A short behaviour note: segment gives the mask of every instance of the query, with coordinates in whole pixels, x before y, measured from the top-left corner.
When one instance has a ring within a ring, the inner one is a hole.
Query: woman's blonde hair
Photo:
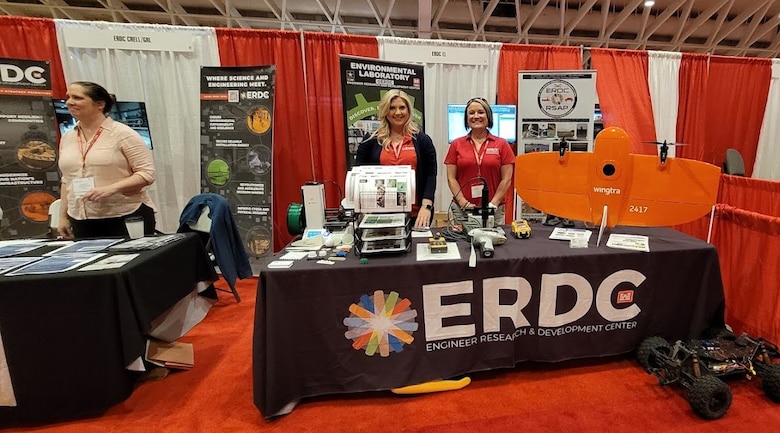
[[[380,126],[370,137],[376,137],[379,143],[383,148],[387,148],[391,143],[391,136],[390,123],[387,118],[392,101],[396,98],[400,98],[406,106],[410,116],[404,126],[403,135],[412,135],[418,132],[419,128],[413,120],[413,107],[410,96],[402,90],[392,89],[386,92],[381,98],[378,107],[378,117],[380,120]]]

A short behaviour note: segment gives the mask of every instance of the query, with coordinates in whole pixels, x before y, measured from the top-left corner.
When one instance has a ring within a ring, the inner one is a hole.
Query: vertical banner
[[[413,120],[423,129],[424,107],[423,66],[389,62],[375,59],[346,56],[341,55],[340,62],[342,95],[346,143],[347,169],[349,170],[354,164],[357,147],[364,137],[379,128],[378,113],[378,105],[381,97],[388,89],[401,89],[411,97],[413,106]]]
[[[275,77],[276,66],[249,67],[202,67],[201,72],[201,191],[220,194],[228,200],[255,274],[259,272],[261,260],[271,256],[273,252],[272,187],[272,157]]]
[[[57,138],[55,118],[52,102],[49,62],[12,59],[0,59],[0,207],[2,214],[0,225],[0,238],[6,239],[43,236],[49,232],[48,206],[58,198],[60,178],[57,163]]]
[[[519,154],[543,151],[558,151],[563,140],[567,143],[570,151],[592,151],[594,135],[594,117],[596,110],[596,70],[577,70],[575,71],[518,71],[518,106],[517,110],[519,142],[517,152]],[[544,218],[544,214],[522,202],[520,197],[515,198],[515,217],[539,222]]]

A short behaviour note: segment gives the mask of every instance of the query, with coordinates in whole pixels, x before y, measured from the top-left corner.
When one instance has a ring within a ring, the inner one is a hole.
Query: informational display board
[[[0,62],[0,207],[2,214],[0,225],[0,238],[7,239],[43,236],[49,232],[49,207],[59,196],[60,177],[57,164],[58,152],[56,125],[54,116],[49,62],[2,58]]]
[[[518,71],[518,154],[545,151],[558,151],[564,139],[570,151],[593,151],[594,113],[596,102],[596,70],[576,70],[574,71]],[[515,217],[538,221],[544,218],[543,213],[523,203],[521,197],[515,197]]]
[[[251,67],[203,67],[201,71],[201,192],[217,193],[225,197],[229,204],[254,270],[257,274],[261,265],[273,253],[272,206],[272,167],[274,100],[276,67],[272,65]]]
[[[424,117],[424,66],[390,62],[375,59],[345,56],[340,56],[340,62],[345,134],[346,142],[347,170],[354,165],[356,151],[360,142],[379,127],[378,114],[378,106],[381,96],[389,89],[401,89],[410,96],[414,108],[412,115],[413,119],[422,130]]]

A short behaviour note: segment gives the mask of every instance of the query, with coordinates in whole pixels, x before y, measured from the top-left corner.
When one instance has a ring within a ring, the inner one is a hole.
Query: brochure
[[[591,230],[582,229],[566,228],[556,227],[550,235],[548,239],[555,240],[566,240],[568,241],[576,238],[583,239],[587,242],[590,238],[592,234]]]
[[[406,223],[406,213],[395,213],[393,214],[366,214],[359,224],[359,229],[389,228],[392,227],[405,227]]]
[[[3,258],[0,258],[0,275],[12,269],[20,267],[36,261],[41,259],[41,257],[7,257]]]
[[[44,254],[44,256],[51,256],[58,255],[91,253],[101,251],[112,245],[122,241],[121,239],[95,239],[93,240],[85,240],[77,241],[73,243]]]
[[[364,242],[361,249],[361,253],[397,252],[402,252],[406,250],[407,243],[405,239],[386,239],[382,240]]]
[[[0,246],[0,257],[7,257],[25,253],[34,250],[45,244],[38,243],[36,244],[14,244],[4,245]]]
[[[404,239],[408,234],[405,227],[389,227],[387,228],[383,228],[365,229],[361,234],[361,238],[364,242],[388,239]]]
[[[620,234],[610,234],[609,238],[606,245],[609,247],[614,248],[625,249],[638,251],[649,252],[649,240],[648,236]]]
[[[35,262],[6,273],[7,276],[60,273],[74,269],[84,264],[95,260],[105,255],[105,253],[94,253],[90,254],[73,254],[49,256]]]
[[[89,271],[113,269],[120,268],[140,255],[137,253],[135,254],[120,254],[112,255],[92,264],[83,267],[78,270],[79,272],[84,271]]]
[[[122,250],[131,251],[152,250],[179,240],[186,236],[185,232],[184,233],[171,234],[153,237],[144,237],[127,241],[116,245],[112,245],[109,249],[113,251]]]

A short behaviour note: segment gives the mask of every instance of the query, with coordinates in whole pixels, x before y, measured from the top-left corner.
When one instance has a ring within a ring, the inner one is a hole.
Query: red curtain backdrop
[[[58,46],[54,20],[46,19],[5,16],[0,16],[0,57],[11,58],[50,61],[51,84],[54,98],[64,98],[67,88],[64,77]]]
[[[776,342],[780,340],[780,294],[777,288],[777,276],[780,271],[780,218],[765,215],[736,208],[726,205],[718,205],[716,224],[713,233],[713,242],[718,248],[726,301],[726,322],[732,326],[737,333],[745,332]]]
[[[677,141],[687,145],[676,147],[676,156],[691,159],[704,160],[704,150],[706,146],[706,136],[707,126],[706,122],[707,90],[709,55],[683,53],[680,66],[679,77],[677,132]]]
[[[312,155],[310,151],[312,140],[305,122],[306,116],[306,96],[304,83],[300,33],[289,31],[272,31],[225,29],[216,29],[221,66],[249,66],[276,65],[276,76],[273,139],[273,209],[274,251],[278,251],[292,240],[292,236],[288,233],[286,219],[287,209],[290,203],[302,203],[300,185],[314,177]]]
[[[314,168],[314,177],[306,180],[313,180],[338,183],[343,189],[346,173],[346,140],[344,128],[344,113],[342,101],[339,55],[347,55],[371,58],[379,58],[378,42],[375,37],[305,32],[304,37],[306,78],[308,98],[309,119],[313,144],[312,149]],[[338,205],[338,191],[326,188],[326,198],[330,208]]]
[[[616,126],[626,131],[630,140],[632,153],[653,155],[657,152],[655,146],[649,145],[643,142],[656,140],[652,106],[647,78],[648,74],[648,54],[644,51],[601,49],[593,48],[591,52],[591,58],[592,68],[597,71],[597,91],[605,127]]]
[[[709,75],[706,91],[708,101],[714,102],[706,105],[707,118],[706,143],[703,160],[720,167],[725,159],[725,153],[728,148],[734,148],[742,154],[744,160],[746,176],[751,177],[756,154],[757,145],[768,96],[772,65],[770,59],[723,57],[714,55],[710,59]]]
[[[768,216],[780,218],[780,182],[729,175],[724,174],[721,177],[718,202],[739,208],[747,211],[759,213]]]
[[[582,70],[581,50],[577,47],[565,47],[543,46],[511,44],[502,44],[499,60],[499,69],[497,85],[497,104],[518,105],[518,71],[523,70]],[[505,201],[507,218],[512,219],[514,214],[514,187],[507,192],[508,197]]]
[[[582,70],[581,50],[577,47],[565,47],[543,46],[512,44],[502,44],[499,60],[499,70],[497,86],[498,92],[498,104],[518,104],[518,71],[523,70]]]

